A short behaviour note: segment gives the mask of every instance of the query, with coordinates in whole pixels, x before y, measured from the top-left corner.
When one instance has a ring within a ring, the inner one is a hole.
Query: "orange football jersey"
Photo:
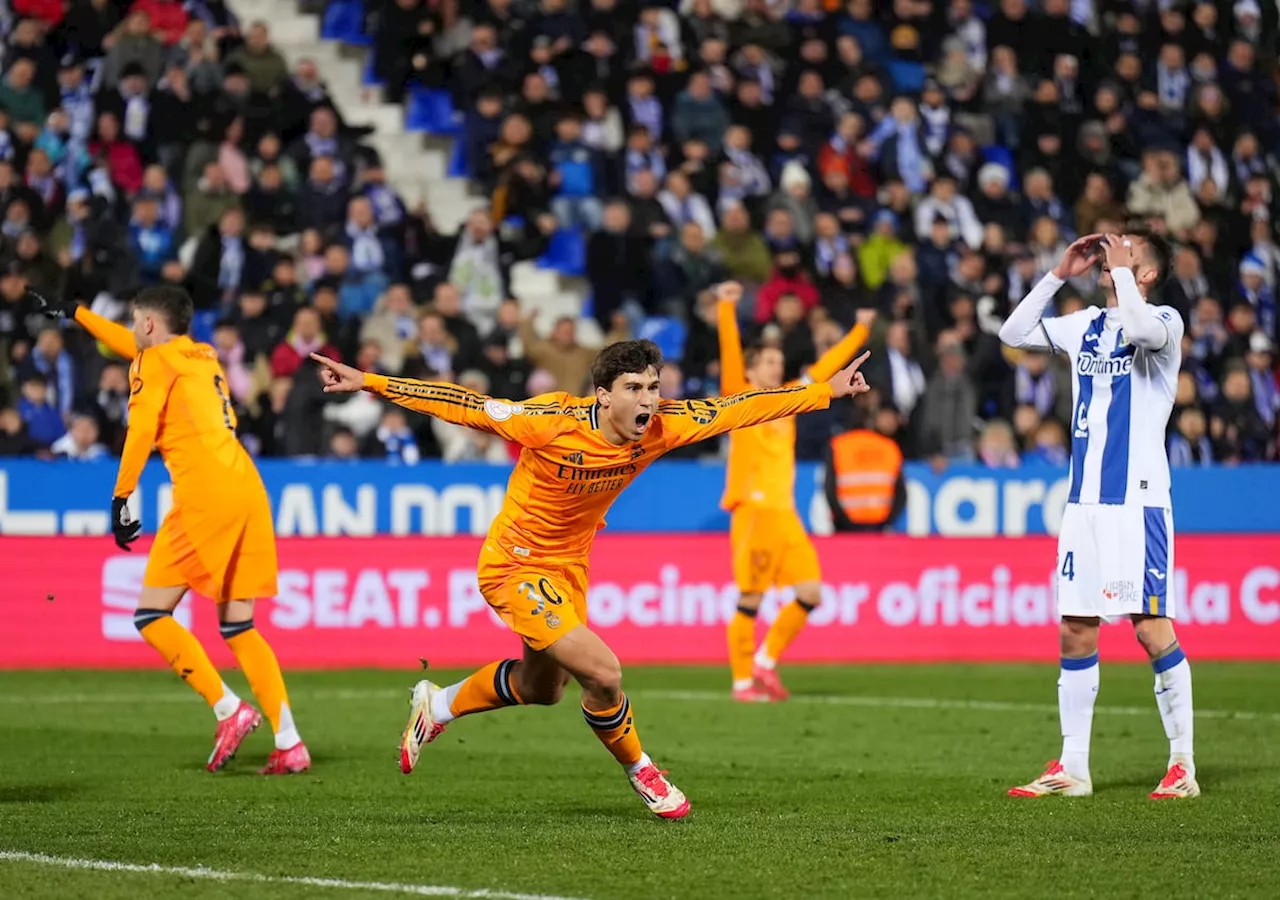
[[[723,509],[731,511],[743,504],[765,509],[794,509],[795,445],[796,434],[794,418],[783,418],[731,432],[726,474],[726,487],[721,503]],[[722,391],[729,393],[748,389],[735,303],[720,302],[717,309]],[[795,385],[828,380],[849,362],[867,337],[867,329],[859,324],[823,355]]]
[[[207,496],[235,490],[242,485],[259,488],[262,484],[254,462],[235,435],[237,420],[226,379],[212,346],[197,343],[185,335],[141,352],[131,330],[80,306],[74,318],[114,354],[131,360],[128,428],[114,495],[120,497],[131,495],[154,447],[159,450],[172,479],[175,501],[202,492]]]
[[[605,526],[605,514],[618,495],[652,462],[671,450],[730,430],[828,407],[833,392],[826,382],[767,391],[749,391],[722,398],[662,402],[641,440],[618,446],[608,442],[599,428],[594,398],[578,398],[566,393],[547,394],[519,403],[486,397],[454,385],[365,374],[365,388],[404,407],[465,426],[493,433],[520,444],[522,449],[508,485],[503,507],[490,528],[489,537],[515,556],[559,560],[580,560],[588,555],[596,531]]]
[[[128,429],[114,496],[126,496],[132,493],[154,446],[161,454],[173,482],[175,502],[198,493],[209,496],[261,483],[253,461],[235,434],[237,421],[226,380],[213,348],[184,335],[137,353],[130,367],[130,395]]]

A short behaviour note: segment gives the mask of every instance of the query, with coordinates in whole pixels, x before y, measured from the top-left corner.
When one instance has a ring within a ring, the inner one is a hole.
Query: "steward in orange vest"
[[[906,486],[903,471],[903,454],[895,441],[877,431],[865,428],[848,431],[830,440],[826,462],[825,492],[832,514],[834,527],[837,532],[886,531],[906,505]]]

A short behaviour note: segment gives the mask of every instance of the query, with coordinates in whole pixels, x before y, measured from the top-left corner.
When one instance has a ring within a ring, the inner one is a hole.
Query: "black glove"
[[[26,291],[36,304],[39,311],[45,316],[52,319],[69,318],[73,319],[78,305],[74,300],[51,299],[28,287]]]
[[[127,498],[115,497],[112,501],[112,531],[116,544],[121,549],[131,553],[130,544],[138,539],[141,527],[140,521],[134,520],[127,507]]]

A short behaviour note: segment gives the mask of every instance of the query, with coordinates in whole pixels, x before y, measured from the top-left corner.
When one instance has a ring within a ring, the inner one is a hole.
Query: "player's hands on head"
[[[737,304],[740,300],[743,293],[743,289],[740,283],[733,281],[726,281],[716,286],[716,297],[718,301]]]
[[[1132,270],[1137,262],[1137,254],[1131,240],[1120,235],[1113,234],[1102,237],[1101,246],[1108,268],[1113,270],[1117,268],[1128,268]]]
[[[309,357],[320,366],[320,370],[324,393],[353,393],[363,390],[364,384],[364,373],[356,368],[340,363],[316,353],[311,353]]]
[[[870,388],[863,374],[858,370],[871,355],[870,351],[865,351],[848,366],[836,374],[829,382],[833,389],[833,396],[837,398],[862,394],[868,392]]]
[[[1096,233],[1081,237],[1069,245],[1053,274],[1063,280],[1086,274],[1099,261],[1103,235]]]
[[[40,313],[50,319],[74,318],[78,304],[73,300],[66,300],[58,298],[50,298],[35,290],[28,287],[26,291]]]
[[[131,544],[138,539],[141,528],[141,522],[134,519],[127,506],[127,497],[114,497],[112,501],[111,516],[112,534],[118,547],[127,552],[132,552]]]

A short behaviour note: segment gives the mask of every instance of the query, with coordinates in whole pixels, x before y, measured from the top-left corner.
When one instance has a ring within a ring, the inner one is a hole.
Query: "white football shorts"
[[[1169,508],[1134,505],[1067,504],[1059,537],[1057,563],[1057,604],[1059,616],[1118,618],[1138,614],[1176,618],[1172,513]]]

